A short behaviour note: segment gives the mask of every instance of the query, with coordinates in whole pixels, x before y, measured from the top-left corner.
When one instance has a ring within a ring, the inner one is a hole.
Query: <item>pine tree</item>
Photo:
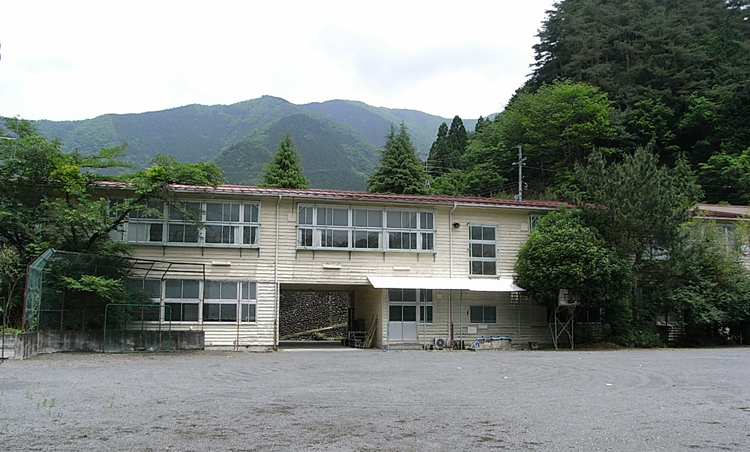
[[[427,176],[423,166],[404,123],[402,122],[398,134],[393,124],[386,136],[386,142],[381,153],[380,163],[375,172],[368,180],[368,192],[373,193],[406,194],[429,194],[425,182]]]
[[[300,158],[290,133],[286,133],[283,137],[275,154],[272,160],[268,165],[263,176],[261,186],[273,188],[304,189],[309,188],[310,184],[308,179],[304,176]]]
[[[459,168],[461,158],[465,152],[468,140],[468,134],[461,118],[457,114],[453,119],[448,135],[448,140],[451,150],[450,159],[446,162],[450,168]]]
[[[428,170],[432,176],[438,176],[448,171],[449,167],[445,164],[450,155],[450,149],[448,139],[448,134],[449,130],[447,125],[444,121],[439,127],[436,140],[432,143],[427,161]]]

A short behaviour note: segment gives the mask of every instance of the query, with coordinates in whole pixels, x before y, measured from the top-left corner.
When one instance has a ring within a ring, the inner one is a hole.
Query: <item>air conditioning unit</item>
[[[447,347],[449,343],[449,339],[447,338],[435,338],[434,340],[434,344],[437,349],[442,349]]]

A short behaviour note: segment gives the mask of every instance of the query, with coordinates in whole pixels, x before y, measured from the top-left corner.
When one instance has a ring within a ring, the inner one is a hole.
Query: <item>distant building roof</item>
[[[704,217],[720,219],[720,218],[729,219],[740,219],[744,217],[750,217],[750,207],[748,206],[727,205],[705,204],[697,204],[694,209],[694,215],[698,217]]]
[[[248,196],[277,198],[281,196],[307,199],[311,201],[318,200],[353,201],[364,202],[379,202],[436,205],[471,205],[479,207],[502,207],[522,209],[554,210],[563,205],[571,208],[575,206],[559,201],[547,201],[529,200],[517,201],[510,199],[470,197],[460,197],[429,195],[409,195],[381,194],[353,191],[321,189],[284,189],[237,185],[222,185],[215,187],[172,184],[170,188],[177,193]],[[115,189],[127,189],[127,184],[119,182],[99,182],[100,186]]]

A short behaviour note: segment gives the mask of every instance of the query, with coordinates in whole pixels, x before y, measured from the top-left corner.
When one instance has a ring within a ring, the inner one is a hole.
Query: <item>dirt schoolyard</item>
[[[153,451],[286,451],[319,450],[342,451],[447,451],[466,450],[621,451],[750,450],[750,348],[686,350],[540,351],[521,352],[385,351],[342,349],[281,351],[273,353],[211,352],[132,354],[127,355],[75,354],[42,355],[25,361],[7,360],[0,365],[0,450]]]

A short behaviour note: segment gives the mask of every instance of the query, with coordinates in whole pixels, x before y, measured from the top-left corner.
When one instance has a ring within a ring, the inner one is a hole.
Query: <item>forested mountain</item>
[[[519,92],[534,93],[544,85],[562,79],[583,82],[599,88],[612,102],[625,133],[619,142],[609,144],[626,149],[651,142],[664,163],[671,163],[683,152],[698,174],[709,201],[749,202],[750,197],[740,195],[750,187],[750,127],[750,20],[747,0],[684,0],[679,2],[664,0],[566,0],[555,4],[539,33],[540,43],[535,46],[537,64],[532,77]]]
[[[278,145],[283,133],[289,132],[300,150],[304,167],[313,187],[365,189],[364,178],[377,160],[377,149],[382,147],[391,124],[405,123],[421,156],[426,157],[438,126],[446,119],[416,111],[372,107],[361,102],[338,100],[302,105],[296,105],[272,96],[263,97],[230,105],[191,105],[167,110],[137,114],[109,114],[82,121],[37,121],[36,125],[44,136],[61,138],[66,151],[76,150],[83,154],[91,154],[104,147],[110,147],[127,142],[126,160],[140,167],[157,153],[173,155],[182,162],[211,161],[216,159],[230,183],[253,183],[259,181],[260,172]]]
[[[254,185],[261,181],[263,169],[270,160],[285,133],[289,133],[300,152],[304,174],[310,181],[312,187],[365,190],[366,184],[365,179],[377,163],[378,148],[352,129],[310,112],[302,111],[281,118],[255,130],[242,139],[223,149],[215,159],[216,164],[223,169],[226,179],[233,183]]]

